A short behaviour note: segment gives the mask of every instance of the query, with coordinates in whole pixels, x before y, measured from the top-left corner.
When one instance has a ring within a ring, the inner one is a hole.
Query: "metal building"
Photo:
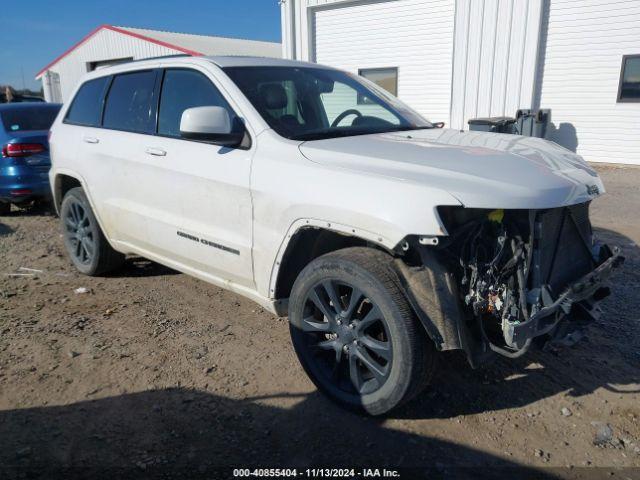
[[[580,154],[589,161],[640,164],[640,2],[621,0],[281,0],[284,57],[318,62],[358,73],[384,86],[433,121],[444,121],[452,128],[466,128],[469,118],[493,116],[514,116],[518,108],[552,108],[552,125],[546,137]]]
[[[278,43],[220,37],[186,34],[107,25],[102,25],[94,30],[46,66],[37,74],[36,79],[42,79],[45,100],[55,102],[63,102],[68,99],[79,79],[87,72],[107,66],[132,60],[175,54],[204,55],[252,55],[270,57],[281,57],[282,45]]]

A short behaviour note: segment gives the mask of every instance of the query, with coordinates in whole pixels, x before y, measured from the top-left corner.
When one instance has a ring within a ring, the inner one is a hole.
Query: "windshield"
[[[430,123],[390,94],[360,77],[341,71],[324,68],[270,67],[228,67],[223,70],[238,86],[269,125],[281,136],[295,140],[315,140],[335,137],[408,130],[433,127]]]

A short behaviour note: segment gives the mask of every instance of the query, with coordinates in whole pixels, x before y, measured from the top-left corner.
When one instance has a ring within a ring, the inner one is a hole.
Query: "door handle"
[[[165,150],[158,148],[148,147],[145,151],[147,154],[157,156],[165,156],[167,152]]]
[[[95,137],[84,137],[83,139],[86,143],[95,144],[99,143],[99,139]]]

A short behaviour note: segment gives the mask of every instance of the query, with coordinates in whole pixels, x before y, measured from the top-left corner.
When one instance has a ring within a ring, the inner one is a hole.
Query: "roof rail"
[[[194,56],[189,54],[183,53],[179,54],[175,54],[152,57],[149,57],[132,60],[125,62],[120,63],[119,65],[140,62],[150,60],[165,59],[172,58],[189,57]]]

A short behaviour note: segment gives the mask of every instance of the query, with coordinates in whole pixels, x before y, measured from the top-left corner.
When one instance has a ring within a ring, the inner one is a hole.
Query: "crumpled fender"
[[[415,312],[427,333],[434,342],[438,350],[465,350],[470,361],[472,360],[471,350],[472,342],[467,328],[464,323],[465,315],[462,308],[456,280],[451,272],[438,258],[436,253],[428,247],[421,247],[420,252],[423,265],[414,267],[406,265],[401,259],[396,260],[395,265],[401,283],[405,293]]]

